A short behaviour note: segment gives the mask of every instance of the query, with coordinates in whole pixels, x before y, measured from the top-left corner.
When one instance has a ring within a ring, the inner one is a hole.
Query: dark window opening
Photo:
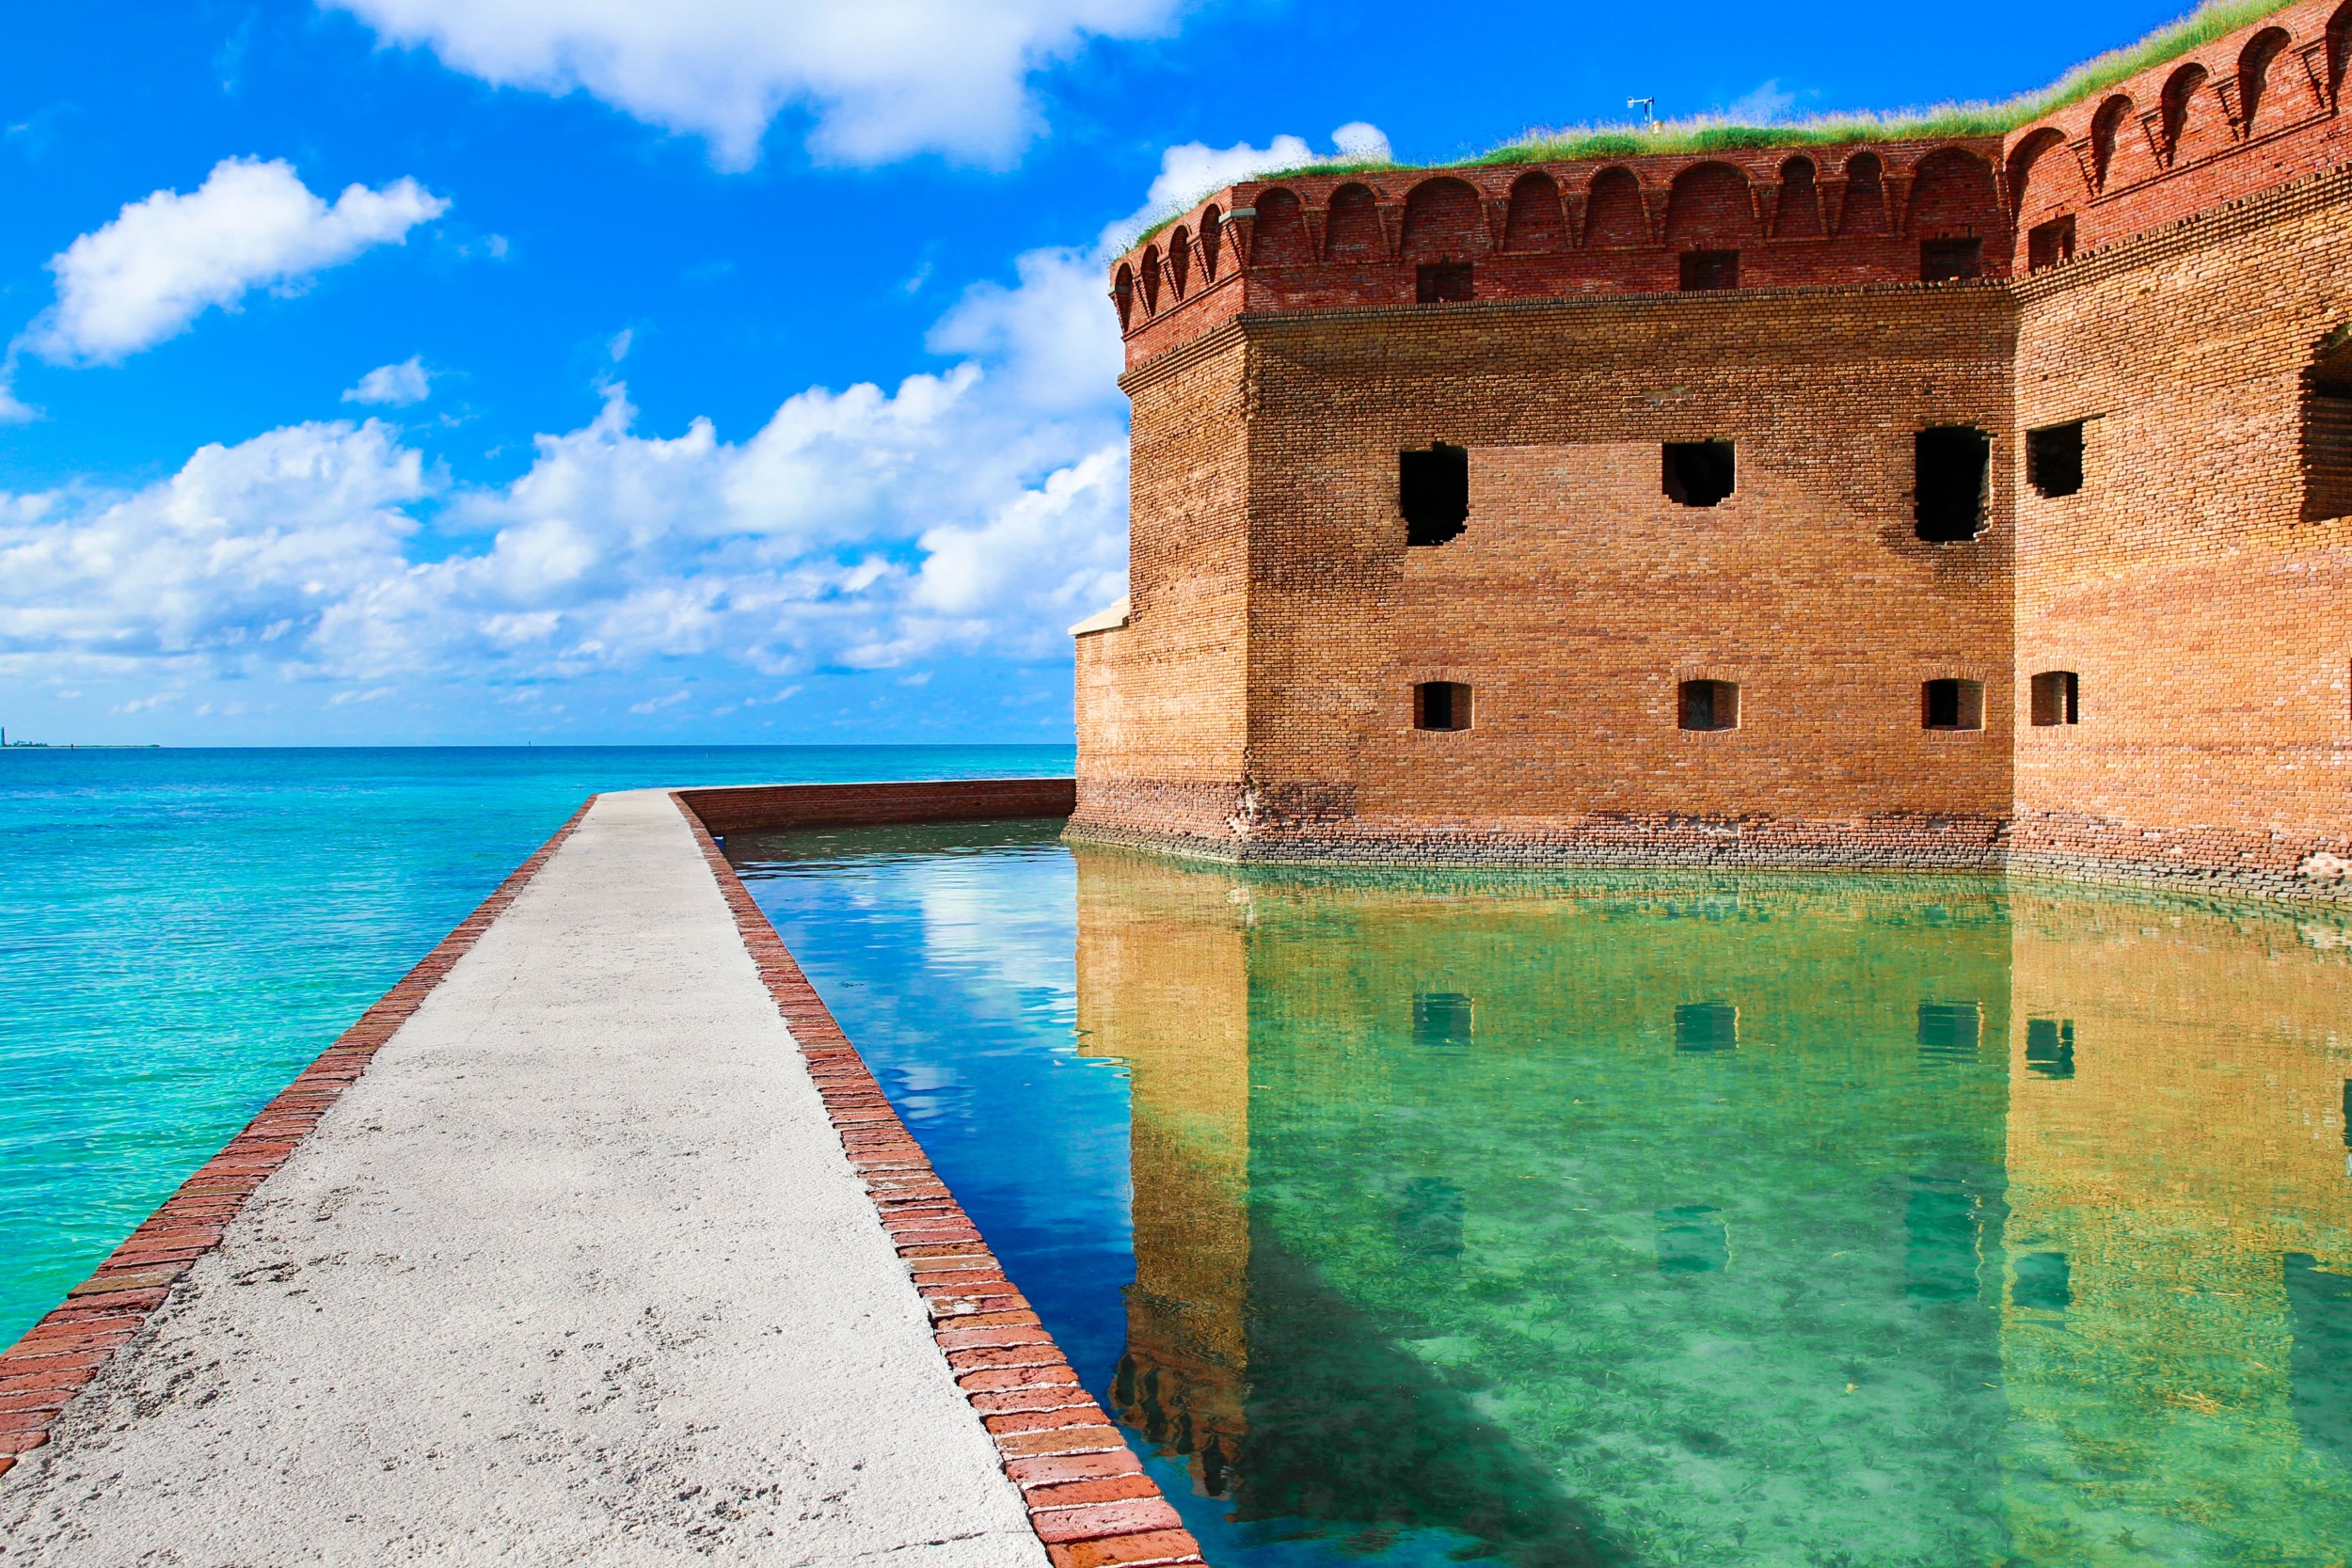
[[[1416,274],[1416,303],[1465,302],[1473,299],[1473,264],[1467,262],[1438,262],[1419,265]]]
[[[1982,277],[1982,242],[1979,238],[1929,239],[1921,245],[1921,279],[1926,282],[1935,282],[1974,279]]]
[[[1681,729],[1692,731],[1722,731],[1739,728],[1740,689],[1736,683],[1714,680],[1692,680],[1680,683],[1678,693],[1678,724]]]
[[[1466,684],[1451,682],[1428,682],[1415,687],[1415,728],[1429,731],[1461,731],[1470,729],[1472,721],[1472,689]]]
[[[2039,270],[2069,261],[2074,258],[2075,240],[2075,219],[2068,214],[2031,228],[2027,237],[2029,270]]]
[[[1438,442],[1428,451],[1404,451],[1399,457],[1400,505],[1406,523],[1408,546],[1439,546],[1463,533],[1469,511],[1468,450]]]
[[[1922,1059],[1953,1062],[1977,1060],[1981,1030],[1981,1010],[1976,1001],[1953,1003],[1921,1002],[1917,1011],[1917,1047]]]
[[[2071,1080],[2074,1075],[2074,1032],[2072,1021],[2035,1019],[2028,1021],[2026,1049],[2026,1061],[2028,1071],[2039,1077],[2055,1080]]]
[[[2304,483],[2303,516],[2306,521],[2321,521],[2352,515],[2352,333],[2335,333],[2306,374],[2302,410],[2301,458]]]
[[[1740,251],[1735,250],[1695,250],[1682,253],[1679,259],[1679,288],[1685,292],[1733,290],[1739,288]]]
[[[2062,1313],[2071,1306],[2071,1271],[2066,1253],[2052,1251],[2026,1253],[2016,1259],[2010,1299],[2013,1307]]]
[[[1735,444],[1724,439],[1694,442],[1670,442],[1662,445],[1662,491],[1667,497],[1687,507],[1713,507],[1735,492]]]
[[[2341,1262],[2323,1269],[2313,1255],[2292,1251],[2281,1258],[2291,1332],[2291,1408],[2306,1449],[2329,1452],[2339,1460],[2352,1459],[2352,1275],[2343,1272]]]
[[[1724,1271],[1728,1261],[1728,1237],[1720,1211],[1708,1205],[1682,1205],[1655,1211],[1658,1224],[1658,1268],[1662,1275],[1678,1275]]]
[[[1473,1000],[1464,993],[1419,993],[1412,998],[1412,1034],[1415,1046],[1465,1045],[1470,1043],[1473,1028]]]
[[[1704,1003],[1677,1006],[1675,1016],[1676,1049],[1680,1053],[1708,1053],[1737,1049],[1739,1030],[1739,1012],[1736,1006],[1723,1003]]]
[[[1915,460],[1916,535],[1930,542],[1963,542],[1976,538],[1981,529],[1985,513],[1991,441],[1988,434],[1973,426],[1939,426],[1922,430],[1916,434]]]
[[[2080,421],[2028,431],[2026,444],[2028,482],[2041,496],[2053,499],[2074,495],[2082,489],[2084,481],[2085,423]]]
[[[2078,677],[2075,672],[2046,672],[2032,675],[2030,689],[2030,718],[2032,725],[2042,727],[2076,724],[2079,721]]]
[[[1983,728],[1983,686],[1981,682],[1958,679],[1935,679],[1923,683],[1923,727],[1932,730],[1973,731]]]

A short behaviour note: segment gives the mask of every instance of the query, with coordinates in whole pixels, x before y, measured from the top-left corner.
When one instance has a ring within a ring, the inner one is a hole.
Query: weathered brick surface
[[[1128,300],[1129,388],[1135,407],[1133,608],[1128,625],[1078,639],[1079,777],[1073,834],[1230,860],[2004,866],[2296,896],[2352,895],[2352,649],[2343,629],[2347,523],[2316,521],[2302,427],[2305,371],[2352,306],[2352,125],[2337,111],[2352,8],[2298,4],[1998,142],[1813,151],[1808,174],[1778,151],[1545,169],[1561,205],[1513,168],[1320,177],[1219,193],[1227,222],[1216,277],[1194,246],[1186,286]],[[1913,438],[1934,424],[1977,424],[1994,438],[1985,528],[1974,541],[1931,545],[1915,533]],[[1470,449],[1470,521],[1450,544],[1408,547],[1397,493],[1397,452],[1440,441]],[[1662,494],[1661,442],[1734,441],[1738,488],[1715,508],[1681,507]],[[2090,419],[2085,489],[2055,499],[2026,484],[2026,431]],[[1985,241],[1985,281],[1899,284],[1926,238],[1967,233]],[[1409,304],[1415,258],[1474,255],[1480,282],[1470,303]],[[1739,248],[1741,289],[1665,293],[1677,248]],[[1739,684],[1739,728],[1679,730],[1675,694],[1688,679]],[[1923,681],[1981,681],[1982,730],[1926,729]],[[1467,731],[1416,730],[1412,689],[1436,680],[1472,688],[1476,721]],[[2081,723],[2028,725],[2029,677],[2047,669],[2079,673]],[[2074,259],[2026,276],[2028,231],[2061,217],[2074,225]],[[1857,207],[1851,157],[1875,158],[1879,194]]]

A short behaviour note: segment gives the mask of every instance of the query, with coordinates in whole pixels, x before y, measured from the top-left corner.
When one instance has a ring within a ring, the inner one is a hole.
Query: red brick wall
[[[2020,288],[2017,416],[2020,428],[2087,418],[2086,484],[2077,496],[2049,499],[2032,493],[2019,469],[2018,697],[2036,670],[2078,673],[2081,723],[2018,730],[2018,851],[2027,863],[2064,868],[2089,862],[2159,876],[2294,888],[2296,868],[2316,852],[2352,858],[2352,520],[2304,523],[2298,426],[2302,374],[2322,338],[2352,320],[2352,173],[2338,172],[2038,277]]]
[[[1989,529],[1977,542],[1937,546],[1915,538],[1910,499],[1913,432],[1931,422],[2007,427],[2011,309],[1999,289],[1909,289],[1884,293],[1550,302],[1463,312],[1269,318],[1254,331],[1248,847],[1256,853],[1476,841],[1475,853],[1737,859],[1985,859],[2010,796],[2007,705],[1995,700],[1983,732],[1951,735],[1920,728],[1920,682],[1946,676],[2007,685],[2010,603],[2007,483],[1995,484]],[[1438,440],[1470,449],[1470,518],[1464,535],[1439,547],[1406,547],[1397,497],[1397,451]],[[1661,441],[1732,439],[1739,487],[1720,507],[1685,508],[1662,494]],[[1742,727],[1721,734],[1677,727],[1677,684],[1700,677],[1742,684]],[[1412,687],[1435,679],[1472,686],[1475,725],[1453,734],[1413,729]]]
[[[1245,770],[1248,388],[1245,341],[1237,326],[1166,359],[1129,386],[1136,404],[1131,438],[1132,489],[1138,520],[1131,530],[1131,624],[1076,639],[1076,692],[1080,823],[1150,822],[1168,832],[1197,835],[1221,832]]]
[[[678,791],[679,800],[712,834],[831,826],[874,825],[1067,816],[1074,807],[1075,784],[1068,779],[1017,779],[720,787]]]

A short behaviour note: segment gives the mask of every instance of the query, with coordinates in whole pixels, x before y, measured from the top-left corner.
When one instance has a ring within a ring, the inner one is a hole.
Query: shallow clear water
[[[1048,774],[1071,770],[1068,747],[572,748],[229,751],[0,750],[0,1347],[11,1342],[477,903],[596,790],[650,785]]]
[[[734,840],[755,894],[1008,1266],[1225,1567],[1496,1560],[1516,1565],[2344,1564],[2352,1535],[2352,922],[2344,917],[1950,879],[1314,875],[1200,869],[1057,845],[1044,826]]]

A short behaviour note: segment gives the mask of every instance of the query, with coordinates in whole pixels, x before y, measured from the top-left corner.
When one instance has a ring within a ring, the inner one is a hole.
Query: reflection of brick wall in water
[[[2293,895],[2352,896],[2352,644],[2342,610],[2352,584],[2352,117],[2337,112],[2352,42],[2352,11],[2306,0],[2001,138],[1308,177],[1230,186],[1114,264],[1135,405],[1132,606],[1123,624],[1078,639],[1079,832],[1230,858],[1525,859],[1611,863],[2004,864]],[[1468,516],[1407,545],[1401,454],[1463,451]],[[2058,721],[2034,722],[2034,678],[2064,676]],[[1723,693],[1735,721],[1692,722],[1694,684]],[[1727,496],[1688,457],[1729,444]]]
[[[2352,952],[2336,943],[2340,925],[2235,918],[2182,903],[2022,897],[2016,900],[2007,1241],[2015,1266],[2004,1318],[2004,1382],[2017,1414],[2010,1494],[2018,1556],[2034,1561],[2070,1561],[2079,1548],[2065,1521],[2079,1511],[2071,1478],[2091,1471],[2112,1476],[2117,1508],[2272,1552],[2322,1562],[2344,1544],[2326,1534],[2345,1508],[2344,1470],[2299,1456],[2351,1458],[2327,1414],[2352,1409],[2352,1363],[2312,1352],[2351,1328],[2352,1242],[2352,1183],[2344,1119],[2352,1058],[2344,1001],[2352,990]],[[2313,1506],[2332,1484],[2332,1506]]]
[[[1250,1252],[1248,1212],[1248,979],[1243,935],[1246,906],[1229,902],[1227,883],[1144,858],[1080,853],[1077,857],[1077,998],[1082,1053],[1123,1062],[1131,1082],[1133,1218],[1136,1277],[1128,1293],[1128,1342],[1112,1387],[1114,1408],[1157,1449],[1185,1460],[1198,1488],[1220,1497],[1246,1441],[1245,1402],[1248,1354],[1245,1318]]]

